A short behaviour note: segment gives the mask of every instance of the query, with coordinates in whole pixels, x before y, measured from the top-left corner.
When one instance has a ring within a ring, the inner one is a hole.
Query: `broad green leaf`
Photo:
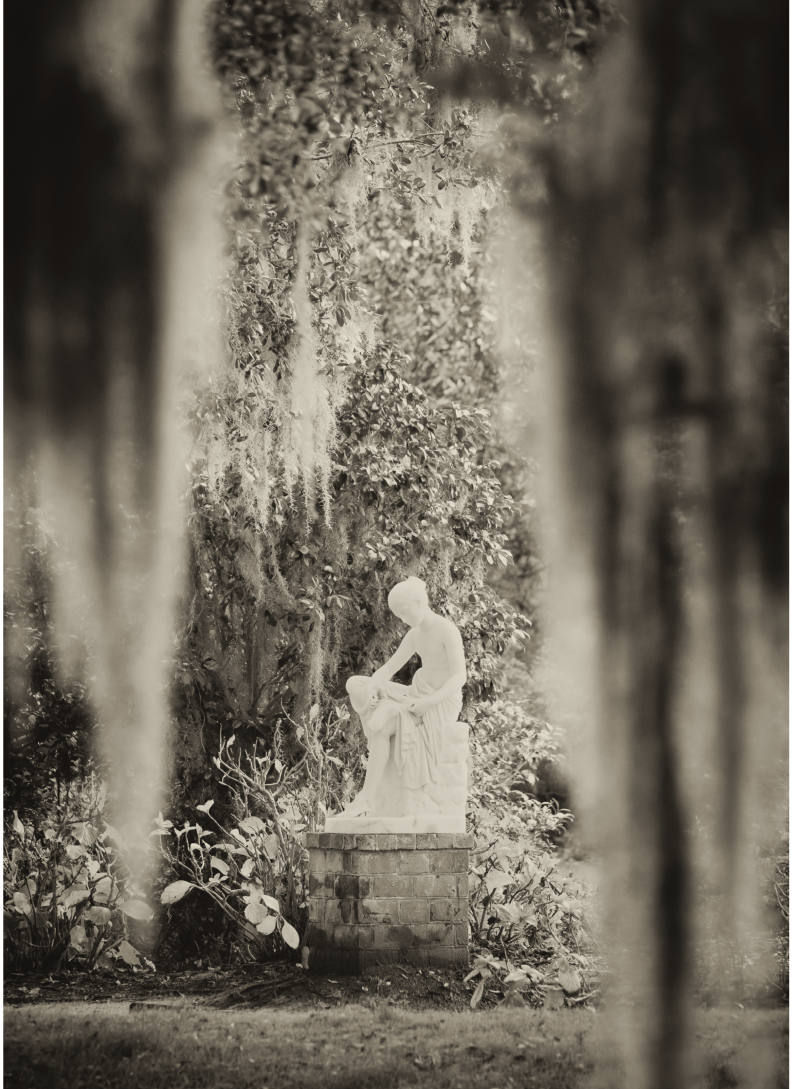
[[[93,889],[93,900],[97,903],[107,903],[112,899],[116,899],[116,891],[112,878],[104,875],[96,884]]]
[[[488,873],[484,879],[484,883],[489,891],[493,892],[506,887],[515,883],[515,877],[495,870]]]
[[[266,830],[266,826],[263,820],[256,816],[248,816],[239,822],[239,828],[251,834],[256,834]]]
[[[560,970],[557,977],[558,982],[565,992],[569,994],[577,993],[581,987],[581,981],[578,972],[572,966],[568,965]]]
[[[196,807],[198,811],[208,813],[213,805],[215,800],[212,799],[203,804]]]
[[[265,893],[261,895],[263,903],[276,912],[280,914],[280,906],[278,901],[273,897]]]
[[[269,935],[274,932],[277,921],[277,917],[273,915],[268,915],[258,924],[257,929],[260,934],[265,935]]]
[[[121,903],[121,909],[123,913],[129,917],[139,920],[149,921],[153,918],[154,912],[145,902],[136,900],[129,900]]]
[[[291,948],[296,949],[299,945],[299,936],[296,930],[288,921],[284,921],[281,931],[281,934],[284,940]]]
[[[119,948],[119,952],[123,960],[129,965],[135,967],[140,967],[140,963],[139,956],[135,948],[127,940],[123,940],[120,944]]]
[[[88,952],[88,940],[84,924],[80,923],[73,926],[70,931],[70,945],[75,948],[80,952]]]
[[[246,905],[245,910],[245,916],[248,921],[257,926],[265,919],[268,913],[266,906],[255,902],[251,902]]]
[[[183,880],[179,880],[168,885],[163,891],[161,895],[161,902],[164,904],[170,904],[175,903],[182,899],[194,885],[190,882]]]
[[[226,876],[230,870],[228,863],[221,859],[214,857],[212,857],[210,861],[211,868],[217,870]]]
[[[106,907],[96,905],[87,909],[83,915],[83,919],[92,923],[98,926],[104,926],[110,921],[112,913],[110,909]]]
[[[13,896],[14,907],[20,912],[27,915],[32,913],[33,907],[30,898],[26,890],[22,891],[16,891]]]
[[[475,1009],[482,997],[485,982],[484,978],[481,978],[478,983],[472,996],[470,1002],[470,1007]]]
[[[62,901],[63,908],[72,908],[89,899],[90,893],[88,889],[84,888],[71,888]]]
[[[124,851],[128,851],[128,846],[126,841],[116,828],[106,823],[105,833]]]
[[[278,857],[279,849],[279,840],[275,832],[265,837],[264,844],[264,850],[270,860],[274,860]]]
[[[243,864],[240,868],[240,874],[246,878],[250,876],[252,872],[254,867],[254,863],[252,859],[248,858]]]

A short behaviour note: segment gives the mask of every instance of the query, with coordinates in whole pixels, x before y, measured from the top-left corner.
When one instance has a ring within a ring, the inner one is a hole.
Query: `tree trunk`
[[[105,756],[113,756],[120,821],[151,817],[157,808],[175,603],[182,590],[185,471],[177,376],[201,369],[219,349],[213,296],[222,252],[221,232],[211,195],[219,154],[216,89],[204,53],[204,6],[189,0],[46,0],[38,5],[18,5],[9,18],[8,80],[16,95],[13,108],[24,115],[8,148],[14,165],[7,178],[8,219],[6,239],[6,401],[7,471],[33,460],[42,504],[63,559],[55,571],[54,612],[62,667],[67,674],[79,668],[76,651],[88,638],[93,654],[91,690],[103,728]]]
[[[677,1089],[687,1083],[687,997],[700,859],[692,825],[701,814],[711,819],[713,875],[725,893],[719,927],[735,934],[751,910],[755,880],[749,864],[747,833],[761,806],[764,826],[776,827],[769,793],[781,744],[787,677],[788,497],[786,355],[773,309],[785,290],[787,112],[785,6],[772,0],[724,4],[709,0],[645,0],[628,6],[629,29],[601,61],[591,110],[559,139],[549,164],[549,204],[535,218],[544,224],[553,355],[548,376],[561,526],[561,592],[554,609],[585,583],[595,622],[596,727],[583,775],[584,794],[598,815],[608,874],[612,960],[633,1003],[624,1008],[627,1084],[634,1089]]]

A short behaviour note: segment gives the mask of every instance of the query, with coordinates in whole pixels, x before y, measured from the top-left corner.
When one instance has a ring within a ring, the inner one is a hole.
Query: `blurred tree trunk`
[[[687,1006],[697,858],[689,827],[696,813],[711,812],[714,838],[713,875],[725,892],[726,914],[717,924],[732,933],[746,916],[754,882],[747,860],[746,833],[759,805],[768,803],[787,681],[788,498],[787,361],[778,311],[786,301],[787,111],[786,5],[775,1],[641,0],[626,7],[630,27],[601,60],[591,110],[559,136],[549,161],[549,203],[533,213],[544,226],[555,359],[550,379],[557,420],[552,434],[563,500],[563,586],[585,573],[597,616],[597,731],[583,783],[599,815],[610,889],[609,920],[619,968],[634,1001],[627,1011],[627,1084],[636,1089],[686,1086]]]
[[[179,423],[178,374],[204,363],[217,346],[208,289],[214,283],[223,249],[211,194],[217,142],[217,91],[204,55],[204,5],[185,0],[47,0],[7,12],[8,53],[6,75],[17,125],[8,144],[6,251],[6,358],[5,381],[6,479],[11,489],[24,467],[34,466],[39,497],[62,558],[55,573],[53,610],[63,672],[76,674],[87,638],[92,648],[91,694],[103,726],[105,755],[113,755],[121,821],[156,810],[164,733],[175,602],[182,589],[184,456]],[[23,509],[6,521],[10,559],[21,545],[12,528],[27,516]],[[24,686],[27,678],[15,674],[11,685]]]

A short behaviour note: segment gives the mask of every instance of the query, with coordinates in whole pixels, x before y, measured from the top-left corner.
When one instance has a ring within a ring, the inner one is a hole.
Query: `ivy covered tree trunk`
[[[549,204],[528,209],[545,228],[555,361],[548,377],[558,420],[551,433],[564,501],[560,542],[567,555],[559,608],[583,581],[596,616],[597,732],[582,779],[603,826],[616,965],[634,996],[626,1012],[627,1084],[636,1089],[665,1089],[687,1085],[687,1000],[699,860],[691,826],[697,814],[709,814],[715,847],[708,872],[726,893],[718,931],[731,936],[752,911],[754,881],[748,860],[750,824],[762,813],[764,827],[776,828],[771,796],[782,746],[787,677],[787,360],[785,339],[787,210],[785,4],[760,0],[731,5],[643,0],[627,7],[630,27],[603,59],[586,115],[563,133],[549,160]]]

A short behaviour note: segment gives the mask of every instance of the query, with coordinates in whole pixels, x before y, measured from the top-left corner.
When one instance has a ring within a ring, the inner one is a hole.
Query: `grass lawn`
[[[401,1089],[407,1085],[434,1089],[504,1089],[515,1086],[542,1089],[616,1089],[618,1078],[613,1053],[603,1038],[602,1015],[589,1010],[542,1011],[514,1009],[479,1012],[406,1011],[380,1001],[371,1009],[358,1005],[312,1010],[220,1010],[148,1002],[139,1005],[115,1001],[103,1003],[61,1002],[5,1010],[5,1087],[118,1087],[212,1089],[325,1087],[329,1089]],[[761,1089],[788,1089],[788,1014],[785,1010],[743,1011],[698,1011],[694,1027],[698,1074],[690,1086],[723,1089],[753,1084]]]

